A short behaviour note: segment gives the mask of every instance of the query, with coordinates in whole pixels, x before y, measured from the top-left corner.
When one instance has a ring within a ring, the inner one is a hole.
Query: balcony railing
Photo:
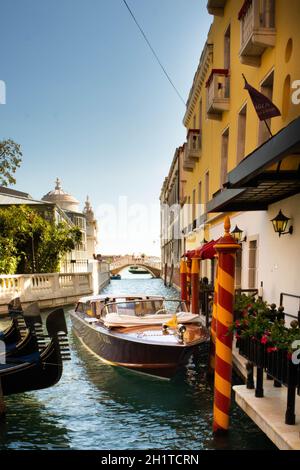
[[[229,111],[230,97],[230,84],[229,69],[213,69],[209,78],[206,83],[207,93],[207,114],[208,118],[213,119],[220,119],[220,115],[225,111]]]
[[[239,13],[238,18],[241,24],[241,36],[240,59],[242,63],[254,66],[259,66],[262,54],[266,48],[275,46],[276,35],[275,24],[275,0],[266,0],[264,3],[259,0],[246,0],[243,5]]]

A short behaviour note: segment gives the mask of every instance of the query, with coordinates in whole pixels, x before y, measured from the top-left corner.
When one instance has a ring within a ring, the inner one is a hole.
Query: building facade
[[[300,78],[300,65],[297,54],[300,38],[300,10],[298,1],[270,0],[208,0],[207,10],[213,15],[213,20],[190,91],[183,123],[187,130],[187,140],[184,146],[184,167],[186,171],[185,194],[186,216],[182,221],[181,253],[199,247],[204,241],[216,240],[222,235],[224,214],[230,214],[232,229],[236,226],[242,231],[241,252],[237,258],[236,286],[246,289],[263,287],[264,298],[269,302],[279,303],[280,293],[300,295],[300,280],[298,275],[300,231],[299,138],[300,103],[297,82]],[[281,112],[281,116],[270,119],[266,123],[259,120],[248,93],[245,89],[243,75],[252,86],[272,100]],[[274,230],[272,221],[280,211],[291,219],[288,223],[293,225],[293,233],[280,236]],[[201,276],[212,277],[210,261],[201,262]],[[298,309],[298,299],[286,296],[284,303],[290,310]]]
[[[55,188],[43,196],[41,200],[35,200],[27,193],[4,187],[0,187],[0,207],[4,207],[21,205],[25,205],[39,212],[42,217],[51,222],[59,223],[64,221],[69,227],[76,226],[80,228],[82,235],[82,241],[75,248],[72,252],[66,254],[61,263],[60,272],[88,272],[88,262],[93,259],[96,252],[97,242],[97,222],[94,217],[93,211],[89,200],[87,199],[83,213],[79,207],[80,203],[77,199],[63,190],[60,180],[57,177]]]

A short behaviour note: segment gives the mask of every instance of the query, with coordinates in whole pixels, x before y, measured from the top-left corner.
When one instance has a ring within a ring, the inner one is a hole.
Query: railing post
[[[59,293],[60,291],[59,274],[57,273],[55,273],[51,279],[51,283],[53,292],[55,295],[55,293]]]
[[[262,362],[262,345],[258,342],[257,349],[258,358],[257,365],[257,379],[256,383],[255,396],[260,398],[264,396],[263,383],[263,378],[264,370]]]
[[[229,418],[231,395],[232,365],[232,333],[229,333],[229,327],[233,322],[233,315],[235,272],[235,255],[240,246],[230,234],[230,220],[227,215],[224,223],[225,235],[215,244],[215,249],[218,255],[218,285],[217,308],[216,337],[215,372],[214,393],[214,416],[213,429],[214,433],[218,434],[227,432],[229,427]]]
[[[246,385],[247,389],[253,389],[255,388],[254,381],[254,366],[252,362],[248,361],[247,360],[246,366],[247,376]]]
[[[290,359],[286,359],[288,360],[288,376],[287,380],[288,384],[287,402],[287,406],[285,418],[285,424],[292,425],[296,424],[295,423],[295,406],[296,384],[297,381],[296,378],[297,371],[296,373],[296,368]]]

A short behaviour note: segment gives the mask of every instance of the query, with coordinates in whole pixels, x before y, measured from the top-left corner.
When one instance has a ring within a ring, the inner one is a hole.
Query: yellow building
[[[208,0],[207,10],[213,15],[213,20],[192,85],[183,122],[187,130],[187,141],[184,152],[186,215],[181,223],[185,241],[180,244],[187,250],[197,248],[204,239],[208,240],[217,239],[222,233],[224,212],[231,214],[232,228],[236,225],[243,231],[241,255],[238,260],[236,285],[243,288],[257,288],[263,284],[266,300],[278,303],[280,292],[300,295],[300,283],[297,273],[300,259],[300,181],[299,177],[300,105],[299,95],[300,65],[298,58],[300,39],[300,9],[298,0]],[[243,74],[252,86],[270,98],[281,111],[281,116],[267,121],[274,137],[270,138],[268,129],[264,122],[259,120],[248,93],[244,88]],[[271,221],[281,209],[286,216],[293,219],[294,233],[279,237],[274,231]],[[211,276],[209,261],[202,263],[202,275]]]

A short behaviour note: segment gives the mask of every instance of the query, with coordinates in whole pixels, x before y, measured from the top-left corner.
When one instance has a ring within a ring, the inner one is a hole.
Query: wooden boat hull
[[[104,327],[99,327],[95,328],[84,320],[84,316],[78,312],[72,312],[70,316],[73,324],[73,329],[84,345],[104,362],[111,365],[125,368],[134,371],[165,379],[171,379],[179,369],[186,365],[192,354],[200,349],[202,344],[186,345],[175,344],[173,345],[167,345],[146,343],[142,341],[133,341],[128,338],[117,335],[113,330],[109,330]],[[203,347],[207,347],[207,342],[203,342]]]

